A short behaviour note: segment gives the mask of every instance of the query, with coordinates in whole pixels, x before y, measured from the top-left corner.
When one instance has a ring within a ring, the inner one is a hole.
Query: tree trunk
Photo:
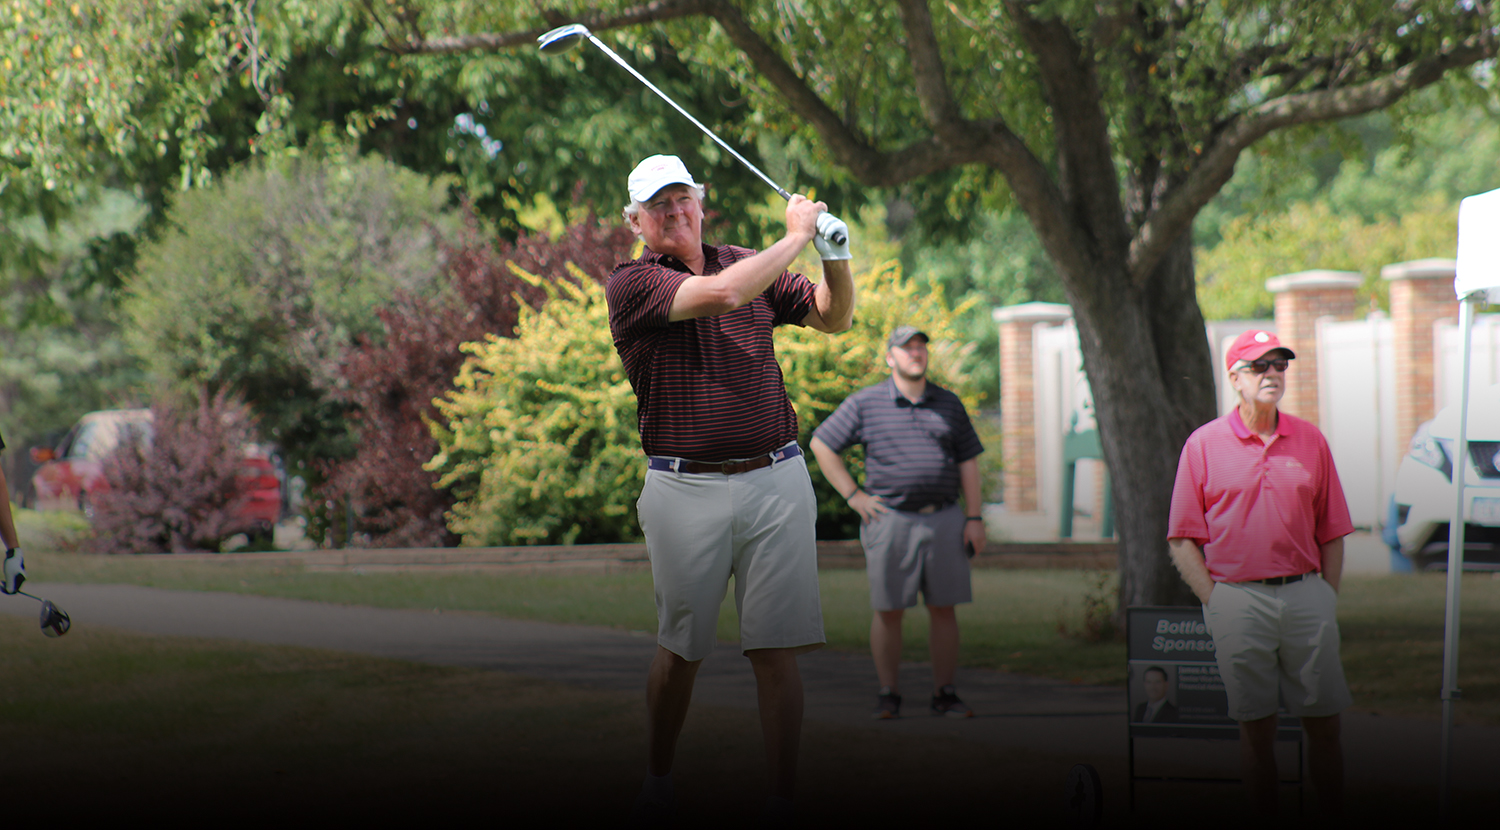
[[[1190,235],[1184,234],[1144,286],[1133,285],[1121,262],[1101,263],[1095,274],[1064,274],[1079,332],[1084,365],[1092,391],[1105,459],[1111,473],[1119,548],[1119,614],[1128,605],[1195,604],[1193,596],[1170,562],[1166,540],[1171,494],[1181,447],[1194,429],[1215,417],[1214,389],[1210,353],[1201,312],[1197,308]]]

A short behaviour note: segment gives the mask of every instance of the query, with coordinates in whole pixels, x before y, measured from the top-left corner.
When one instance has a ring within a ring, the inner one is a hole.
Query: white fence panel
[[[1372,528],[1381,525],[1399,457],[1395,433],[1396,394],[1394,387],[1394,346],[1393,325],[1382,315],[1373,315],[1365,321],[1317,321],[1319,426],[1328,441],[1355,526]]]
[[[1460,392],[1462,349],[1459,326],[1456,321],[1444,320],[1434,324],[1435,391],[1434,412],[1438,412],[1450,404],[1457,402]],[[1472,349],[1470,378],[1471,390],[1500,383],[1500,314],[1476,315],[1471,338]]]

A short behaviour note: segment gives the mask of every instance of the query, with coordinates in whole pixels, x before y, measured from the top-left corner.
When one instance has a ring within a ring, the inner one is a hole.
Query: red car
[[[149,409],[95,411],[82,417],[55,449],[38,448],[31,451],[32,460],[40,465],[32,478],[29,506],[39,510],[80,510],[87,516],[92,516],[91,497],[108,486],[101,471],[104,459],[125,440],[149,442],[152,431],[152,416]],[[248,497],[238,514],[243,520],[240,530],[251,536],[268,538],[282,515],[282,480],[270,450],[261,445],[246,444],[239,477],[241,491]]]

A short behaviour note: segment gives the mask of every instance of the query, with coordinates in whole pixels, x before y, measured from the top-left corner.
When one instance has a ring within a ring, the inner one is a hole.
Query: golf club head
[[[572,48],[580,42],[590,34],[589,29],[581,24],[569,24],[547,32],[537,38],[540,50],[543,54],[550,55],[559,54]]]
[[[49,637],[60,637],[67,633],[71,625],[69,615],[49,600],[44,600],[41,607],[40,622],[44,634]]]

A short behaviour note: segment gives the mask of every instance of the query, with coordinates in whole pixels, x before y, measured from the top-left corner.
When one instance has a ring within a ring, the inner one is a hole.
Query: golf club
[[[39,601],[42,605],[40,617],[40,624],[44,634],[49,637],[61,637],[69,631],[71,624],[69,615],[50,601],[41,598],[23,591],[18,590],[16,593]]]
[[[592,43],[724,149],[748,169],[769,185],[783,198],[790,201],[791,195],[763,172],[684,109],[627,63],[616,53],[591,33],[587,27],[581,24],[570,24],[551,30],[538,37],[539,50],[544,54],[551,55],[567,51],[585,39]],[[842,223],[830,214],[825,212],[819,216],[818,230],[828,241],[836,245],[843,245],[848,239]]]

